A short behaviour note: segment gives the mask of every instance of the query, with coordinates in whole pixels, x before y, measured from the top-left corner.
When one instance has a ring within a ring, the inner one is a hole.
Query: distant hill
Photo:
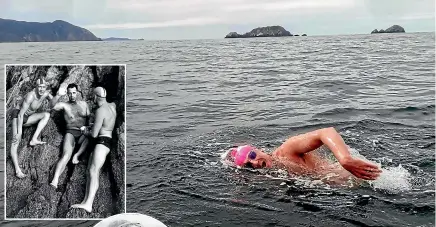
[[[225,38],[243,38],[264,37],[276,37],[289,36],[293,36],[292,34],[281,26],[267,26],[265,27],[259,27],[254,29],[249,32],[247,32],[244,34],[239,34],[235,32],[230,32],[227,36],[226,34]]]
[[[52,22],[46,22],[42,23],[38,22],[32,22],[20,21],[5,19],[0,18],[0,42],[45,42],[68,41],[101,41],[101,39],[97,38],[94,34],[89,31],[85,29],[71,24],[67,22],[61,20],[57,20]]]

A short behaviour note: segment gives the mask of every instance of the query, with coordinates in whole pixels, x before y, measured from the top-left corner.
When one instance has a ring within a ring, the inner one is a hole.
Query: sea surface
[[[389,34],[243,39],[159,41],[31,43],[0,44],[0,63],[56,63],[87,64],[106,63],[127,64],[127,211],[147,214],[171,226],[435,226],[435,33],[411,33],[407,34]],[[324,127],[335,127],[353,152],[381,165],[384,171],[379,180],[354,188],[330,186],[304,177],[289,177],[285,174],[232,168],[221,161],[221,154],[233,145],[249,143],[271,151],[290,136]],[[97,221],[0,221],[0,226],[93,226]],[[0,202],[2,212],[4,200],[2,196]],[[3,156],[0,167],[3,175]],[[4,149],[3,130],[1,145]]]

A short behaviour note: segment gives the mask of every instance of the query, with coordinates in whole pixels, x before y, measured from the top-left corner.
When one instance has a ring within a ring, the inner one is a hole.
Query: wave
[[[394,113],[409,112],[409,113],[418,112],[425,114],[435,113],[435,105],[424,105],[422,106],[411,106],[395,108],[375,108],[369,109],[361,108],[363,109],[355,108],[335,108],[322,112],[318,113],[313,116],[313,118],[318,118],[347,113],[347,114],[356,113],[366,114],[367,113],[372,113],[378,115],[390,115]]]

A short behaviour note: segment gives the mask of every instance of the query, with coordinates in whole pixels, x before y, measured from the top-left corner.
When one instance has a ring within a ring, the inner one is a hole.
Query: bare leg
[[[79,158],[81,154],[85,151],[88,144],[88,138],[86,136],[82,135],[80,139],[79,137],[79,144],[81,139],[82,141],[82,138],[84,138],[82,143],[77,153],[73,156],[72,161],[73,164],[78,164],[79,162]]]
[[[42,117],[37,126],[37,128],[32,138],[32,139],[29,144],[32,146],[40,144],[43,144],[47,142],[45,142],[39,141],[38,138],[42,130],[47,124],[50,117],[50,114],[46,112],[44,113],[39,113]],[[28,120],[29,122],[30,118],[30,116]]]
[[[18,147],[21,140],[21,137],[17,138],[17,118],[14,118],[12,124],[12,133],[13,138],[11,146],[11,156],[12,160],[15,170],[16,176],[21,179],[22,177],[23,179],[26,175],[22,173],[22,172],[19,166],[18,157]]]
[[[87,200],[85,200],[80,204],[76,204],[71,207],[74,208],[80,208],[85,210],[88,212],[92,212],[92,206],[95,196],[99,186],[99,176],[101,168],[103,165],[105,161],[106,157],[110,150],[110,149],[105,146],[101,144],[97,144],[93,153],[95,153],[93,155],[92,162],[89,168],[89,179],[90,177]]]
[[[57,188],[59,178],[61,174],[64,170],[67,164],[71,157],[75,144],[75,140],[74,136],[69,133],[66,133],[63,144],[63,155],[57,164],[52,182],[50,183],[53,187]]]
[[[92,152],[89,158],[88,162],[86,175],[87,179],[86,186],[85,196],[82,202],[82,203],[86,203],[84,202],[87,201],[89,193],[90,183],[90,175],[89,170],[92,163],[93,157],[94,156],[93,153],[95,152]]]

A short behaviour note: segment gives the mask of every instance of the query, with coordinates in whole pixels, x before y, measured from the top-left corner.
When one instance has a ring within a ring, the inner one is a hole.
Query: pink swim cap
[[[245,146],[240,146],[231,150],[231,157],[235,158],[234,159],[235,164],[239,166],[243,166],[245,163],[247,159],[247,157],[250,152],[250,151],[254,149],[254,147],[247,145],[243,145]]]

